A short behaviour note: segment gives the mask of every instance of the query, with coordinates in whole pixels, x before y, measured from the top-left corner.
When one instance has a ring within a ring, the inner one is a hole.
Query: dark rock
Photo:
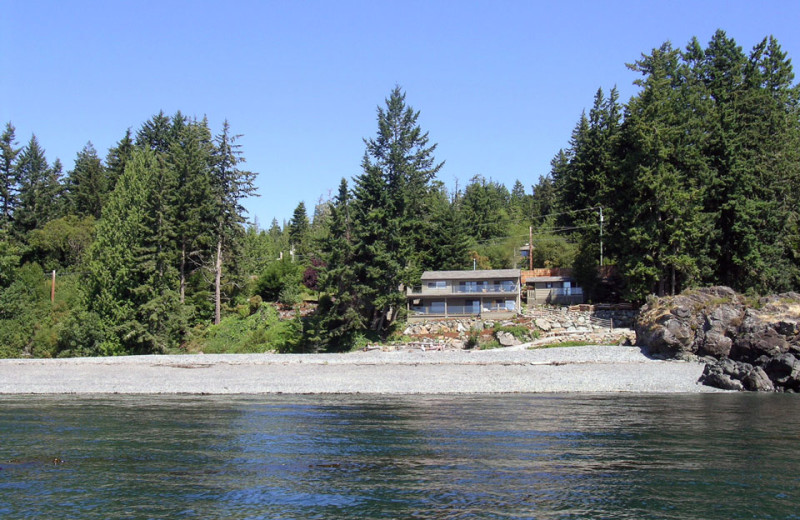
[[[743,391],[744,387],[742,383],[724,372],[721,366],[717,364],[718,365],[706,365],[704,372],[699,381],[705,385],[727,390]]]
[[[771,392],[775,390],[773,383],[765,372],[761,367],[753,367],[749,374],[742,378],[742,382],[746,390],[751,391]]]
[[[784,337],[779,334],[775,329],[769,328],[765,328],[760,332],[749,332],[742,335],[735,340],[730,353],[731,357],[752,362],[761,356],[774,357],[789,351],[789,344]]]
[[[785,390],[792,390],[796,391],[800,390],[800,362],[793,354],[785,353],[773,358],[765,365],[764,369],[768,376],[776,385],[781,387]]]
[[[741,382],[745,389],[760,391],[800,391],[800,325],[800,293],[787,293],[761,298],[755,307],[747,307],[745,298],[726,287],[714,287],[687,291],[677,296],[650,300],[642,309],[636,321],[636,343],[646,352],[655,357],[686,359],[698,358],[720,360],[709,364],[708,372],[701,378],[706,384],[728,389],[737,389],[737,382]]]
[[[709,355],[718,358],[727,357],[730,353],[733,342],[730,338],[725,336],[719,332],[713,330],[705,334],[705,340],[701,347],[697,349],[699,355]]]

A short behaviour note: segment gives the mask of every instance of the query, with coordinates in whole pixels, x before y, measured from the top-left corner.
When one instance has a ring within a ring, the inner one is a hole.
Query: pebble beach
[[[705,366],[701,363],[650,359],[638,347],[618,346],[592,346],[528,349],[526,344],[515,347],[482,351],[455,350],[435,351],[416,349],[385,351],[379,349],[340,354],[251,354],[131,356],[99,358],[33,359],[0,359],[0,394],[361,394],[573,393],[583,392],[682,393],[712,392],[717,390],[696,383]]]

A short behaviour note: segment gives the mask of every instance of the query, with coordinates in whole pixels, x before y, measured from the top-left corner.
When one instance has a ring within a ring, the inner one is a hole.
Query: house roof
[[[499,279],[520,279],[520,269],[498,269],[496,270],[470,270],[448,271],[426,271],[422,274],[421,281],[434,280],[476,280]]]

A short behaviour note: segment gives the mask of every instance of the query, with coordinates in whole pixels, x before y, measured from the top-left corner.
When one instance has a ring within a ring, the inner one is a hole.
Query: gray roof
[[[421,281],[434,280],[479,280],[520,278],[520,269],[498,269],[496,270],[470,270],[448,271],[426,271],[422,274]]]

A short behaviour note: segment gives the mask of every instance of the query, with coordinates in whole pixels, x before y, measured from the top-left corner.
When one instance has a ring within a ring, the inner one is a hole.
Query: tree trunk
[[[214,323],[219,324],[221,320],[221,282],[222,260],[222,239],[220,237],[217,244],[217,251],[215,265],[215,318]]]
[[[185,292],[186,278],[185,274],[186,256],[186,246],[185,242],[181,244],[180,276],[180,303],[183,304],[185,303]]]

